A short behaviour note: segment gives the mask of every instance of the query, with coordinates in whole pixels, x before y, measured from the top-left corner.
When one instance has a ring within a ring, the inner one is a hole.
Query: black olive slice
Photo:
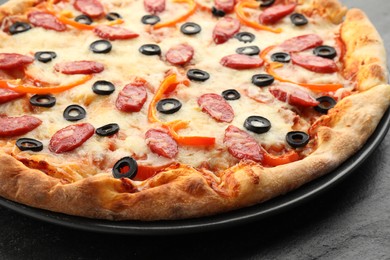
[[[107,20],[112,21],[119,19],[123,18],[122,17],[121,15],[115,12],[109,12],[108,14],[107,12],[106,18]]]
[[[115,134],[118,133],[118,132],[120,128],[118,124],[114,123],[110,124],[108,124],[103,126],[96,129],[96,134],[100,136],[110,136]]]
[[[294,148],[298,148],[306,146],[309,141],[310,138],[308,134],[304,132],[298,131],[293,131],[288,133],[287,132],[286,139],[287,143],[292,147]]]
[[[35,95],[30,98],[30,104],[34,106],[45,107],[50,108],[48,107],[53,107],[56,103],[56,98],[50,95]]]
[[[214,5],[211,9],[211,12],[214,16],[219,17],[223,17],[227,14],[225,12],[216,8],[215,7]]]
[[[337,52],[336,52],[335,48],[334,48],[330,46],[323,45],[323,46],[316,47],[313,51],[314,55],[325,58],[332,59],[336,57],[337,56]]]
[[[259,116],[251,116],[247,118],[244,123],[244,127],[248,130],[252,132],[260,134],[260,133],[264,133],[269,131],[271,127],[271,122],[267,119],[263,117]]]
[[[289,54],[287,53],[282,52],[278,52],[271,55],[271,57],[272,61],[277,62],[283,63],[287,63],[290,62],[291,58]]]
[[[39,61],[45,63],[49,62],[56,58],[57,56],[55,52],[47,51],[44,51],[40,52],[36,52],[34,56]]]
[[[77,121],[82,119],[86,117],[86,110],[82,107],[78,105],[70,105],[65,109],[63,113],[63,117],[68,121]]]
[[[336,101],[336,100],[331,97],[327,96],[323,96],[316,99],[320,103],[316,106],[313,108],[318,112],[319,112],[323,114],[327,114],[329,110],[335,106],[337,102]]]
[[[308,21],[306,17],[302,14],[298,13],[295,13],[290,16],[290,18],[291,22],[296,26],[302,26],[308,24]]]
[[[161,20],[158,16],[154,15],[145,15],[141,18],[141,22],[144,24],[154,25],[161,21]]]
[[[236,34],[235,34],[234,38],[238,39],[240,42],[249,43],[253,42],[255,38],[255,35],[249,32],[240,32]]]
[[[164,114],[172,114],[180,110],[182,106],[181,102],[179,100],[171,98],[167,98],[169,99],[163,99],[158,102],[156,107],[157,111],[158,111]]]
[[[241,54],[252,56],[254,55],[258,55],[260,52],[260,51],[259,47],[255,46],[244,46],[246,47],[241,47],[236,49],[236,53]]]
[[[191,69],[187,71],[187,76],[190,80],[195,81],[203,81],[201,82],[208,80],[210,77],[209,73],[208,73],[205,71],[197,69]]]
[[[140,47],[139,50],[142,54],[149,56],[154,55],[159,55],[161,54],[161,50],[159,46],[155,44],[145,44]]]
[[[274,77],[272,75],[266,74],[256,74],[252,76],[252,83],[257,86],[262,87],[268,86],[272,84],[274,81]]]
[[[92,89],[95,94],[102,95],[108,95],[112,94],[115,90],[115,88],[114,84],[108,81],[100,80],[101,81],[97,81],[93,84]]]
[[[23,22],[16,22],[10,26],[9,29],[10,34],[12,34],[12,35],[28,31],[29,30],[32,28],[30,24]]]
[[[112,45],[109,41],[105,40],[97,40],[90,44],[90,50],[91,50],[95,53],[101,54],[102,53],[109,53],[112,49]]]
[[[31,151],[38,152],[42,150],[43,148],[43,144],[39,141],[34,139],[28,138],[21,138],[16,141],[16,146],[22,151],[30,150]]]
[[[223,90],[222,95],[225,100],[236,100],[240,99],[241,95],[240,94],[237,90],[233,89],[229,89],[224,91]]]
[[[125,157],[116,162],[112,170],[113,176],[118,179],[123,178],[127,178],[131,179],[135,177],[138,171],[138,166],[136,161],[131,157]]]
[[[192,22],[187,22],[182,25],[180,29],[183,34],[189,35],[193,35],[198,33],[202,30],[201,29],[200,25],[197,24]]]
[[[275,0],[261,0],[259,1],[263,3],[260,4],[260,7],[268,7],[274,4]]]
[[[93,22],[92,18],[86,15],[80,15],[76,17],[75,16],[74,20],[79,23],[89,25],[93,23]]]

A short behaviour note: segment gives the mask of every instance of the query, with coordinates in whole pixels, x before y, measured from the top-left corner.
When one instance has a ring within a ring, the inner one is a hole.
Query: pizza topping
[[[90,49],[95,53],[104,53],[102,54],[109,53],[112,49],[112,45],[109,41],[105,40],[97,40],[90,44]]]
[[[16,146],[22,151],[28,151],[26,150],[37,152],[42,151],[43,147],[42,141],[41,143],[40,141],[30,138],[21,138],[16,141]]]
[[[35,26],[44,28],[50,30],[60,31],[65,31],[67,27],[55,16],[49,13],[39,11],[35,11],[28,14],[28,19],[31,24]]]
[[[287,132],[286,139],[287,143],[292,147],[294,148],[298,148],[303,147],[307,145],[310,139],[309,135],[307,133],[299,131],[293,131],[288,133]]]
[[[227,147],[230,154],[236,158],[241,160],[246,159],[252,160],[260,163],[263,159],[263,151],[259,145],[254,138],[244,131],[232,125],[230,125],[225,131],[224,139],[223,142]]]
[[[181,109],[182,105],[180,101],[176,99],[170,98],[166,99],[163,99],[158,102],[156,108],[160,113],[167,114],[171,114],[175,113]]]
[[[81,124],[70,125],[56,132],[52,137],[49,144],[49,151],[56,153],[62,153],[71,151],[79,147],[93,135],[95,131],[94,127],[88,123],[79,123]]]
[[[334,61],[329,59],[316,56],[312,56],[302,55],[292,54],[291,57],[293,64],[296,64],[308,70],[319,73],[333,73],[338,71],[338,67]]]
[[[314,55],[324,58],[332,59],[336,57],[337,56],[337,52],[336,52],[335,48],[334,48],[330,46],[322,45],[324,46],[319,46],[314,49],[313,51]]]
[[[240,30],[241,26],[239,21],[231,17],[224,17],[218,21],[213,31],[213,39],[216,44],[222,44],[229,40],[231,38]]]
[[[296,26],[302,26],[308,24],[308,21],[306,17],[302,14],[298,13],[295,13],[290,16],[290,18],[291,22]]]
[[[74,18],[75,21],[82,24],[89,25],[93,23],[93,22],[92,18],[86,15],[82,14],[83,15],[80,15]]]
[[[281,48],[285,51],[288,52],[299,52],[312,48],[319,46],[323,43],[323,41],[318,35],[314,34],[306,34],[308,35],[303,35],[291,38],[285,41],[281,44],[278,46]]]
[[[15,53],[0,53],[0,69],[5,69],[3,70],[18,68],[22,67],[29,64],[33,62],[34,60],[32,57]]]
[[[217,17],[223,17],[227,14],[222,10],[218,9],[217,8],[213,6],[211,10],[212,14]]]
[[[202,111],[207,113],[208,114],[217,121],[220,122],[225,122],[229,123],[233,121],[234,117],[234,113],[233,109],[224,99],[224,98],[217,94],[211,93],[207,93],[209,94],[204,94],[198,98],[198,104],[202,109]]]
[[[147,97],[146,86],[145,88],[146,82],[143,80],[138,80],[138,79],[125,86],[119,94],[116,101],[115,105],[117,109],[123,112],[139,112],[142,108],[145,102],[146,102]]]
[[[135,177],[137,174],[138,170],[138,166],[136,161],[131,157],[124,157],[115,163],[112,170],[113,176],[118,179],[123,178],[127,178],[131,179]]]
[[[241,95],[240,94],[237,90],[233,89],[229,89],[224,91],[223,90],[222,95],[225,100],[236,100],[240,99]]]
[[[93,61],[73,61],[71,62],[64,62],[55,64],[54,69],[58,72],[60,72],[64,74],[71,74],[69,75],[78,74],[88,74],[99,73],[103,71],[104,69],[104,65],[100,63]]]
[[[0,88],[0,104],[2,104],[13,100],[21,97],[25,95],[24,93],[15,92],[15,91],[8,89]]]
[[[98,25],[93,30],[96,35],[101,38],[109,40],[123,40],[136,38],[140,35],[123,27],[116,26],[102,25]]]
[[[96,0],[75,0],[74,4],[73,4],[75,9],[83,13],[84,14],[94,18],[94,17],[98,17],[103,15],[104,13],[104,8],[100,1]]]
[[[214,1],[215,5],[215,8],[222,11],[226,13],[230,13],[233,12],[235,4],[235,0],[216,0]]]
[[[275,2],[275,0],[260,0],[261,4],[260,3],[260,7],[268,7],[272,6]]]
[[[144,7],[147,12],[154,14],[159,13],[164,11],[166,7],[166,1],[164,0],[144,0]]]
[[[319,103],[318,105],[314,107],[315,110],[323,114],[327,114],[329,110],[335,106],[337,102],[336,101],[335,99],[329,96],[323,96],[316,99]]]
[[[296,4],[288,4],[286,5],[277,5],[270,7],[266,9],[260,14],[259,18],[259,22],[266,25],[278,23],[277,22],[282,19],[286,16],[290,14],[295,10]]]
[[[141,22],[144,24],[149,25],[154,25],[161,21],[161,20],[158,16],[154,15],[145,15],[141,18]]]
[[[16,34],[28,31],[29,30],[32,28],[30,24],[23,22],[14,22],[9,28],[9,33],[13,35]]]
[[[294,106],[311,107],[317,106],[320,103],[313,97],[312,97],[309,91],[300,87],[288,84],[284,84],[280,83],[279,85],[270,87],[269,90],[274,97],[283,102],[287,102],[289,104]]]
[[[240,42],[249,43],[253,42],[255,39],[255,35],[249,32],[240,32],[238,33],[233,37],[239,40]]]
[[[95,131],[97,135],[106,137],[107,136],[111,136],[117,133],[120,129],[119,125],[115,123],[111,123],[103,126],[96,129],[96,131]]]
[[[56,98],[51,95],[35,95],[30,98],[30,103],[32,106],[45,107],[47,108],[52,107],[56,104]]]
[[[27,133],[38,127],[42,122],[41,120],[35,117],[31,116],[23,115],[25,116],[15,117],[0,116],[0,137],[9,137],[22,135]]]
[[[289,63],[291,59],[290,55],[287,53],[282,52],[278,52],[271,55],[271,60],[275,62],[285,63]]]
[[[256,56],[254,57],[246,55],[240,54],[234,54],[223,57],[220,62],[223,66],[238,70],[247,69],[251,69],[261,67],[264,63],[264,62],[260,57]]]
[[[257,55],[261,52],[260,51],[259,47],[255,46],[246,46],[244,47],[240,47],[236,49],[236,53],[241,54],[252,56]]]
[[[201,28],[200,25],[197,24],[192,22],[186,22],[188,23],[184,23],[180,28],[181,32],[186,35],[193,35],[198,33],[201,32]]]
[[[140,47],[139,50],[142,54],[149,56],[155,55],[159,55],[161,54],[161,50],[159,46],[155,44],[145,44]]]
[[[77,121],[85,118],[86,116],[86,110],[82,107],[78,105],[70,105],[64,110],[63,115],[63,117],[68,121]]]
[[[97,81],[93,84],[92,89],[95,94],[102,95],[108,95],[112,94],[115,90],[115,85],[112,83],[108,81],[100,80],[101,81]]]
[[[195,81],[200,81],[202,82],[208,80],[210,77],[209,73],[208,73],[205,71],[197,69],[191,69],[187,71],[187,76],[190,80]]]
[[[258,134],[265,133],[269,131],[271,127],[271,122],[267,119],[263,117],[259,116],[250,116],[245,120],[244,125],[245,128],[250,131]]]
[[[34,55],[35,59],[36,59],[41,62],[46,63],[50,62],[51,61],[57,57],[57,54],[55,52],[49,51],[43,51],[41,52],[36,52]]]
[[[263,87],[267,86],[272,85],[274,81],[274,77],[272,75],[266,74],[256,74],[252,76],[252,83],[257,86],[259,87]]]
[[[122,17],[119,13],[113,12],[109,12],[108,14],[107,12],[106,19],[110,21],[114,21],[120,19],[122,19]]]
[[[152,152],[164,157],[171,159],[175,157],[177,155],[178,151],[178,146],[175,140],[170,136],[168,132],[163,129],[150,129],[145,133],[146,141],[146,142],[148,146]]]
[[[187,63],[193,58],[194,54],[194,48],[191,46],[187,44],[180,44],[170,48],[166,54],[166,57],[167,61],[174,65],[183,65]]]

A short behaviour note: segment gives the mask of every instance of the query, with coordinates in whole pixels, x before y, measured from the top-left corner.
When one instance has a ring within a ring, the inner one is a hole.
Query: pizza
[[[0,194],[4,198],[37,208],[90,218],[114,220],[169,220],[209,216],[255,205],[295,189],[333,170],[359,150],[374,131],[389,106],[390,87],[387,83],[386,56],[382,39],[363,12],[357,9],[349,10],[336,0],[214,0],[11,0],[0,7]]]

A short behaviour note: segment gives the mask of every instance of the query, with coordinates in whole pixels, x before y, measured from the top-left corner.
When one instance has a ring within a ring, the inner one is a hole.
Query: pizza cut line
[[[375,29],[360,10],[350,10],[342,21],[347,10],[334,0],[282,1],[221,0],[211,1],[177,0],[111,1],[97,0],[27,1],[13,0],[0,8],[0,132],[2,196],[29,205],[65,213],[95,218],[156,220],[205,216],[255,204],[284,193],[331,171],[360,148],[374,130],[389,104],[389,90],[383,44]],[[352,125],[358,120],[362,121],[361,128]]]

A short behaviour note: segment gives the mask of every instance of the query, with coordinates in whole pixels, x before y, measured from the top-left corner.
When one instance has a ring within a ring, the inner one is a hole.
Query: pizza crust
[[[198,171],[186,165],[174,165],[143,183],[139,183],[126,179],[119,180],[105,175],[98,175],[71,183],[64,183],[59,179],[53,178],[38,170],[30,169],[10,155],[0,152],[0,196],[31,206],[83,217],[117,220],[144,220],[179,219],[211,215],[256,204],[288,192],[333,170],[362,147],[373,132],[390,104],[390,85],[385,84],[386,75],[383,43],[372,25],[360,10],[350,10],[342,27],[341,36],[346,44],[347,52],[345,59],[345,74],[356,77],[358,88],[362,92],[345,98],[326,116],[320,118],[316,128],[318,149],[303,160],[271,168],[265,168],[251,161],[243,161],[226,171],[218,177],[211,173]],[[327,16],[336,23],[345,10],[335,0],[312,2],[319,14]],[[0,9],[2,15],[22,12],[38,1],[14,0]],[[373,50],[368,52],[363,45],[371,42]],[[338,11],[332,15],[325,7]],[[358,63],[358,72],[353,68]],[[364,37],[358,35],[367,31]]]

